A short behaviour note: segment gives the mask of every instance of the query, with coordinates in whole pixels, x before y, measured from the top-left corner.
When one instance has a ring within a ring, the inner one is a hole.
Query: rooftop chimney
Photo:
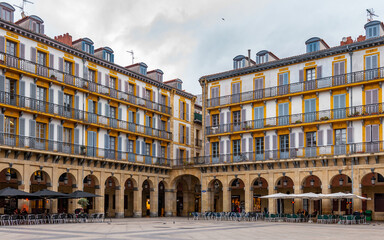
[[[347,36],[349,37],[343,37],[342,41],[340,42],[340,46],[348,45],[349,44],[353,43],[353,41],[351,37],[352,36]]]
[[[72,37],[73,36],[69,35],[69,33],[67,33],[62,35],[56,36],[54,38],[55,40],[70,46],[72,46]]]

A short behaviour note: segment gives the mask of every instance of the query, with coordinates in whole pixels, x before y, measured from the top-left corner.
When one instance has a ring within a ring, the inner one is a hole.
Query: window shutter
[[[348,127],[347,130],[347,143],[349,144],[354,142],[353,139],[353,127]]]
[[[94,112],[93,105],[93,101],[90,99],[88,99],[88,111],[89,113],[93,113]]]
[[[105,86],[109,88],[110,87],[109,84],[109,75],[107,74],[105,74]],[[101,75],[101,73],[99,72],[100,77]]]
[[[140,141],[136,140],[136,154],[140,154]]]
[[[64,66],[63,58],[59,58],[61,57],[58,58],[59,60],[58,59],[59,63],[59,71],[62,72],[64,71],[64,67],[63,64]]]
[[[374,89],[370,92],[372,92],[372,99],[371,103],[374,104],[378,103],[378,89]]]
[[[4,133],[4,114],[0,114],[0,133]]]
[[[122,87],[122,81],[119,77],[118,82],[118,90],[121,91]]]
[[[170,146],[167,146],[167,158],[170,159]]]
[[[277,150],[277,135],[273,135],[272,137],[273,137],[272,141],[273,139],[273,150]]]
[[[323,140],[323,130],[318,130],[317,135],[318,133],[318,141],[317,145],[319,146],[323,146],[324,145]]]
[[[247,139],[243,138],[241,140],[242,147],[241,145],[241,152],[244,153],[246,152],[246,140]]]
[[[231,112],[227,112],[227,120],[226,124],[231,124]]]
[[[19,89],[20,87],[19,91],[19,95],[24,97],[25,95],[25,81],[22,81],[22,79],[19,83]]]
[[[179,143],[182,143],[182,138],[183,134],[182,127],[183,126],[179,125]]]
[[[189,134],[190,128],[188,127],[186,127],[186,144],[189,145],[190,143],[189,138]]]
[[[124,81],[124,85],[125,93],[129,94],[128,93],[129,90],[128,89],[128,82],[126,81]]]
[[[224,123],[224,114],[222,111],[220,114],[220,120],[219,125],[223,125]]]
[[[205,147],[205,156],[209,156],[210,154],[210,143],[208,142],[206,142]]]
[[[5,53],[5,38],[2,36],[0,36],[0,51],[1,53]]]
[[[168,132],[170,132],[170,124],[171,126],[169,119],[167,123]]]
[[[372,139],[372,143],[373,142],[379,141],[379,125],[373,125],[371,126],[372,130],[372,137],[371,135]]]
[[[19,56],[21,59],[25,59],[25,44],[21,43],[19,44],[20,50],[19,49],[20,53]]]
[[[63,91],[60,91],[59,89],[58,94],[58,99],[59,111],[59,115],[62,115],[63,113],[63,101],[64,95]]]
[[[376,54],[377,55],[372,55],[372,69],[374,69],[378,68],[378,55]]]
[[[136,124],[140,124],[140,114],[138,111],[136,114]]]
[[[253,149],[253,138],[249,138],[248,141],[248,146],[249,144],[248,148],[248,152],[253,153],[254,152]]]
[[[155,102],[156,102],[156,92],[154,91],[152,91],[152,101]]]
[[[74,141],[75,147],[78,146],[79,146],[79,144],[80,140],[79,142],[80,129],[76,128],[74,130]]]
[[[303,82],[304,80],[304,70],[302,69],[300,70],[299,71],[299,82]]]
[[[147,99],[145,93],[145,89],[146,91],[145,87],[142,87],[142,97],[140,98]]]
[[[189,116],[190,116],[189,113],[189,105],[187,102],[186,107],[186,121],[190,121]]]
[[[321,66],[317,66],[317,79],[323,78],[322,77],[322,66],[320,65]]]
[[[231,148],[230,147],[230,140],[227,140],[226,143],[226,152],[228,156],[230,153]]]
[[[53,141],[54,141],[54,135],[55,125],[51,123],[49,124],[48,139],[48,140]]]
[[[168,107],[170,107],[171,106],[170,101],[170,96],[167,96],[168,102]]]
[[[246,121],[246,109],[242,109],[241,114],[241,121],[244,122]]]
[[[87,80],[89,80],[88,77],[88,69],[85,65],[83,68],[83,78]]]
[[[61,125],[57,125],[57,137],[58,135],[57,140],[59,142],[63,142],[63,126]]]
[[[0,75],[0,91],[3,95],[5,91],[5,79],[4,75]]]
[[[110,108],[109,104],[105,104],[105,115],[106,117],[110,117]]]
[[[36,126],[36,121],[31,119],[29,122],[29,130],[30,144],[29,146],[33,148],[34,147],[35,139],[34,140],[35,136]],[[4,120],[0,121],[0,125],[2,129],[4,126],[4,121],[2,121]],[[0,132],[3,132],[3,128],[2,131]]]
[[[181,159],[182,157],[181,155],[180,157],[180,152],[179,148],[176,148],[176,159]]]
[[[97,108],[98,112],[97,110],[98,115],[102,115],[102,103],[100,102],[98,102],[98,110]]]
[[[339,67],[339,74],[345,74],[345,61],[341,61]]]
[[[299,132],[299,148],[303,148],[304,146],[304,133],[303,132]]]
[[[265,137],[265,149],[266,151],[270,150],[270,136],[268,135],[266,136]]]
[[[108,134],[104,134],[104,148],[105,150],[109,149],[109,135]]]
[[[19,118],[19,134],[20,136],[24,136],[26,135],[25,132],[25,118]],[[0,124],[1,125],[1,122]],[[1,129],[1,126],[0,127]],[[0,131],[1,133],[1,130]]]
[[[36,56],[36,48],[32,47],[31,48],[31,61],[34,63],[36,63],[36,59],[37,61]]]
[[[77,63],[75,63],[75,76],[78,77],[79,77],[79,64]]]
[[[140,93],[140,88],[137,84],[136,87],[136,96],[139,97],[140,97],[139,91]]]
[[[54,55],[53,54],[49,54],[49,67],[52,69],[54,69]]]
[[[155,157],[156,157],[156,144],[154,143],[152,143],[152,156]]]
[[[36,99],[36,84],[32,83],[30,83],[30,96],[32,99]],[[1,81],[0,84],[2,84]]]
[[[140,142],[142,143],[141,152],[142,150],[142,155],[146,155],[146,146],[144,141]]]
[[[189,150],[186,150],[186,158],[188,161],[189,157]]]
[[[122,150],[122,137],[119,136],[118,139],[118,153],[121,154]]]
[[[365,98],[366,105],[368,105],[372,104],[372,91],[371,90],[367,90],[365,95],[366,99]]]
[[[206,127],[209,127],[210,125],[210,115],[208,114],[206,115],[206,119],[205,123]]]
[[[79,95],[75,95],[75,108],[76,110],[80,110],[80,98],[79,100],[80,96]]]
[[[283,74],[279,74],[278,78],[279,76],[279,81],[278,85],[280,86],[284,84]]]
[[[366,138],[365,142],[371,142],[371,133],[372,133],[371,129],[371,125],[366,125]]]
[[[220,155],[224,154],[224,141],[220,141],[219,150]]]
[[[93,147],[93,132],[92,131],[88,131],[87,134],[88,136],[87,137],[88,147]]]
[[[118,120],[122,120],[123,119],[122,114],[122,108],[118,108],[118,118],[117,116]]]
[[[327,145],[333,145],[333,133],[332,135],[333,131],[332,129],[327,129]]]
[[[290,133],[290,148],[296,148],[295,139],[295,137],[296,133]]]

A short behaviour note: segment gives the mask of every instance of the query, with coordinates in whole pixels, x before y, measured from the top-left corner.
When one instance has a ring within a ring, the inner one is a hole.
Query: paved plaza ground
[[[273,223],[261,221],[255,222],[215,221],[209,221],[201,220],[195,221],[184,218],[150,218],[132,219],[113,219],[111,223],[92,223],[36,225],[28,226],[6,226],[0,227],[0,239],[9,239],[13,240],[20,239],[72,239],[149,239],[153,240],[158,239],[237,239],[266,239],[270,240],[279,239],[319,239],[323,240],[330,239],[384,239],[384,223],[375,223],[368,225],[340,225],[334,224],[330,225],[320,224],[296,223]]]

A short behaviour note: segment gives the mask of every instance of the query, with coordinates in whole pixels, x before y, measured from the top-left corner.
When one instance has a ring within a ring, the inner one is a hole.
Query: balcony
[[[55,117],[59,117],[71,119],[74,121],[79,122],[85,124],[96,124],[102,127],[106,128],[119,129],[131,132],[131,133],[135,134],[137,133],[146,135],[151,137],[155,137],[168,140],[172,140],[172,133],[164,130],[157,129],[134,123],[130,123],[125,121],[96,114],[72,108],[68,108],[60,105],[23,96],[12,94],[5,92],[0,92],[0,104],[4,104],[8,107],[18,107],[24,110],[30,111],[32,113],[36,112],[50,114]]]
[[[202,123],[202,114],[198,113],[195,112],[194,115],[194,122],[198,123]]]
[[[355,72],[341,75],[333,76],[322,78],[311,81],[299,82],[286,85],[267,88],[245,92],[238,94],[224,96],[216,98],[212,98],[207,100],[207,108],[220,107],[225,105],[234,104],[238,104],[250,101],[261,100],[268,98],[274,98],[291,94],[307,92],[308,91],[317,91],[328,88],[340,86],[346,86],[350,84],[359,83],[364,83],[369,81],[374,80],[380,79],[384,77],[384,67],[380,68]]]
[[[195,138],[195,147],[202,147],[202,140],[197,138]]]
[[[62,142],[54,141],[38,138],[2,133],[0,133],[0,145],[19,148],[23,148],[27,151],[31,149],[47,151],[59,153],[64,153],[70,155],[81,155],[82,158],[87,157],[93,157],[103,159],[107,159],[124,161],[136,163],[144,163],[149,165],[153,165],[170,166],[170,161],[164,158],[151,156],[141,155],[133,153],[114,150],[112,149],[106,149],[75,144]]]
[[[4,53],[0,53],[0,64],[19,70],[42,77],[46,78],[50,78],[51,81],[55,81],[67,84],[76,87],[81,88],[88,92],[89,91],[127,102],[135,105],[143,107],[166,114],[171,115],[171,107],[164,105],[142,98],[135,96],[119,90],[110,88],[101,84],[90,81],[90,80],[75,76],[62,72],[56,69],[54,69],[23,59],[12,56]]]
[[[365,105],[351,107],[320,111],[316,112],[304,113],[268,118],[260,119],[242,122],[241,123],[223,124],[218,126],[214,126],[206,127],[206,134],[210,135],[232,133],[259,129],[272,128],[277,128],[282,126],[295,125],[299,126],[303,124],[318,123],[323,123],[328,121],[346,119],[358,118],[362,118],[372,116],[378,116],[384,114],[383,103],[379,103],[375,104]]]
[[[269,160],[299,159],[312,159],[320,157],[325,157],[342,156],[354,154],[370,154],[382,152],[384,151],[384,145],[382,141],[378,141],[376,142],[366,142],[347,144],[337,145],[321,146],[297,148],[292,148],[285,150],[273,150],[242,153],[237,155],[233,154],[223,154],[215,156],[207,156],[197,157],[193,159],[195,165],[227,164],[246,162],[261,162]],[[174,160],[174,162],[183,164],[191,162],[193,160],[182,160]]]

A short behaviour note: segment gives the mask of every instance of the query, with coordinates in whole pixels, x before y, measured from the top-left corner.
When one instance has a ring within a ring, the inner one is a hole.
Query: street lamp
[[[127,184],[128,188],[131,188],[132,185],[130,180],[128,180]]]
[[[10,169],[7,169],[7,171],[5,175],[7,183],[8,182],[12,179],[11,178]]]
[[[313,186],[314,186],[315,181],[312,177],[310,180],[310,185]]]
[[[87,178],[87,184],[90,185],[91,185],[92,181],[91,182],[91,177],[89,175]]]
[[[144,187],[146,190],[148,188],[148,184],[149,183],[145,182]]]
[[[376,180],[375,176],[372,176],[371,181],[372,185],[375,185]]]
[[[218,181],[216,179],[214,186],[216,190],[219,189],[220,186]]]
[[[110,179],[108,182],[109,187],[112,187],[112,181]]]
[[[42,179],[41,178],[41,172],[39,172],[41,171],[37,172],[37,180],[38,184],[40,184]]]
[[[287,179],[284,179],[283,182],[283,186],[286,187],[288,182]]]
[[[64,184],[67,185],[68,183],[68,178],[67,173],[64,177]]]
[[[344,181],[343,177],[342,179],[341,177],[339,180],[339,185],[342,186]]]

